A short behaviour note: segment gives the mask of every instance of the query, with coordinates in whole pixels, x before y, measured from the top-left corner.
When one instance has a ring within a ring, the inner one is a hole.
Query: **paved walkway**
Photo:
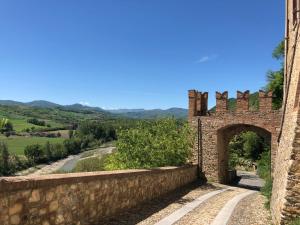
[[[230,225],[265,225],[270,224],[269,213],[264,207],[265,198],[259,192],[238,187],[231,187],[218,184],[208,184],[201,186],[194,185],[177,191],[172,194],[166,196],[146,203],[128,212],[102,222],[101,224],[110,225],[131,225],[135,224],[144,225]]]
[[[237,176],[241,177],[238,183],[239,188],[240,187],[257,190],[261,190],[259,189],[264,186],[265,182],[265,181],[258,176],[255,172],[239,171],[237,171]]]

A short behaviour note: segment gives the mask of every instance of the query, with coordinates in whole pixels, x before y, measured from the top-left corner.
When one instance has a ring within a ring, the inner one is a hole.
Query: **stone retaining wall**
[[[168,167],[149,170],[135,170],[104,172],[49,175],[34,177],[13,177],[0,179],[0,225],[29,224],[39,225],[60,224],[101,224],[102,217],[112,216],[119,212],[135,206],[144,201],[158,197],[171,191],[197,180],[197,166],[178,167]]]

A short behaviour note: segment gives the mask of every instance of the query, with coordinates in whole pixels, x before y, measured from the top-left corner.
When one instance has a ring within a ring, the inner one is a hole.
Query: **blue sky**
[[[8,99],[26,101],[41,99],[63,104],[82,103],[105,108],[152,108],[187,107],[187,90],[196,89],[209,92],[210,106],[215,104],[215,91],[229,91],[231,96],[235,96],[237,90],[245,90],[256,91],[266,84],[266,70],[279,68],[279,63],[270,56],[273,49],[284,36],[284,0],[253,0],[249,1],[233,0],[206,1],[202,0],[41,0],[0,0],[0,76],[1,80],[0,99]]]

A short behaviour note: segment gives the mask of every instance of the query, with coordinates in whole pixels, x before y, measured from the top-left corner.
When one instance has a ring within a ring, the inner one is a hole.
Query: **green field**
[[[48,128],[45,126],[38,126],[27,122],[27,119],[10,119],[11,123],[12,122],[14,130],[18,132],[19,132],[23,131],[28,128],[31,129],[33,127],[37,128],[35,129],[39,129]],[[45,120],[46,123],[51,125],[51,128],[62,127],[62,124],[57,123],[52,121]]]
[[[0,136],[0,141],[2,141],[7,144],[10,153],[12,153],[18,155],[22,155],[24,154],[24,150],[27,145],[38,144],[44,144],[48,141],[51,143],[61,143],[66,139],[62,138],[56,138],[36,137],[23,137],[15,136],[7,138],[3,136]]]

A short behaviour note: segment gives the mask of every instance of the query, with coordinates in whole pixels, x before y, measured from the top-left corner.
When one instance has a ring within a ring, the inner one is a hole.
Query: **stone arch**
[[[228,150],[230,140],[236,135],[246,131],[250,131],[254,132],[265,140],[263,141],[272,147],[272,133],[269,131],[263,128],[254,125],[248,124],[236,123],[234,124],[228,125],[217,130],[217,143],[218,165],[218,178],[219,182],[224,183],[229,183],[229,175],[228,171],[229,171],[228,164],[229,152],[229,148]],[[277,150],[275,149],[271,147],[271,152]],[[274,137],[273,140],[274,142]]]
[[[220,156],[219,152],[224,153],[225,144],[220,137],[224,137],[224,133],[236,132],[239,130],[252,130],[264,136],[269,136],[271,144],[271,154],[272,170],[273,172],[275,159],[277,154],[278,140],[281,122],[282,112],[279,110],[272,110],[272,93],[270,92],[259,91],[258,96],[258,109],[249,109],[249,101],[250,95],[249,91],[243,92],[237,92],[236,110],[232,111],[228,109],[228,92],[216,93],[216,107],[214,111],[207,111],[208,97],[208,93],[199,92],[195,90],[191,90],[189,93],[189,123],[194,129],[198,131],[198,137],[195,145],[193,157],[193,162],[199,164],[199,169],[209,180],[224,183],[226,182],[226,175],[220,175],[220,168],[227,168],[222,165],[223,161],[222,155]],[[223,148],[223,152],[219,150]]]

